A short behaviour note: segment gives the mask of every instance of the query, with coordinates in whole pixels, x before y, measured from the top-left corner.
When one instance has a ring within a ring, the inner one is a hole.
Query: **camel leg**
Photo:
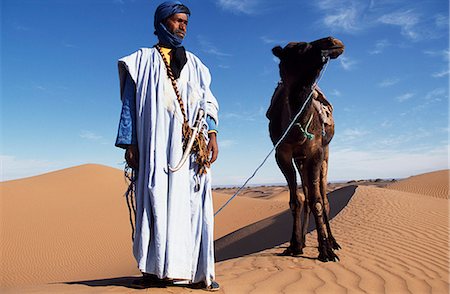
[[[296,164],[297,170],[299,171],[301,178],[302,183],[302,187],[305,198],[305,203],[303,206],[303,212],[302,231],[302,235],[303,249],[306,245],[306,234],[308,229],[311,210],[310,209],[308,202],[309,197],[308,196],[308,191],[307,184],[305,184],[308,180],[308,174],[309,173],[305,172],[304,167],[301,161],[301,159],[295,158],[294,160]]]
[[[321,195],[323,200],[324,208],[324,218],[326,226],[328,237],[330,244],[333,249],[337,250],[341,249],[340,245],[337,242],[332,234],[330,225],[329,223],[330,207],[327,195],[327,184],[328,162],[329,150],[327,145],[325,149],[324,159],[322,163],[321,172]]]
[[[335,254],[328,238],[326,226],[324,203],[321,194],[321,171],[323,158],[318,159],[310,159],[305,167],[306,171],[308,174],[308,179],[307,183],[308,187],[309,206],[314,216],[316,225],[319,247],[319,254],[318,259],[323,262],[339,260],[336,254]],[[322,157],[321,153],[319,157]]]
[[[278,165],[280,169],[284,175],[287,181],[290,193],[290,200],[289,204],[293,218],[293,227],[292,234],[290,242],[290,246],[283,253],[283,255],[299,255],[303,253],[303,248],[304,246],[302,236],[303,234],[300,219],[301,212],[304,204],[304,196],[298,193],[297,192],[297,183],[296,174],[292,159],[292,152],[278,148],[276,155],[276,160]]]

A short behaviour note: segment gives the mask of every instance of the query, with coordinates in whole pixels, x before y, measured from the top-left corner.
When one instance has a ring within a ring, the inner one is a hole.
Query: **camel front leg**
[[[319,247],[319,254],[318,259],[323,262],[340,260],[334,252],[330,242],[326,226],[326,214],[323,199],[321,193],[321,172],[322,160],[316,160],[318,161],[311,160],[307,166],[305,166],[305,171],[308,175],[308,200],[310,208],[314,216],[316,225]]]
[[[292,153],[280,146],[282,148],[278,148],[276,154],[276,160],[279,167],[285,177],[287,181],[290,193],[290,199],[289,204],[290,208],[293,218],[293,227],[292,234],[290,242],[290,246],[284,251],[282,255],[291,255],[295,256],[303,253],[304,243],[302,227],[300,219],[302,209],[303,209],[305,199],[303,195],[299,194],[297,191],[297,183],[296,174],[294,166],[292,159]]]

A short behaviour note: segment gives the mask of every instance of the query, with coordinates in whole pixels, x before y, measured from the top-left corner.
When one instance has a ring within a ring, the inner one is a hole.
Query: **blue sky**
[[[204,0],[184,2],[192,11],[184,46],[202,59],[210,69],[213,78],[212,89],[220,104],[219,158],[213,169],[215,185],[240,185],[250,176],[272,147],[268,134],[265,113],[278,79],[278,61],[271,53],[272,47],[292,41],[311,41],[331,35],[343,41],[347,49],[340,58],[330,63],[319,85],[334,106],[336,133],[331,145],[329,180],[333,181],[355,179],[404,177],[428,171],[448,168],[449,101],[449,30],[448,1],[440,0],[418,1],[400,0],[350,0],[286,1],[264,0]],[[2,0],[1,5],[1,148],[2,180],[19,178],[86,163],[96,163],[118,168],[123,168],[123,151],[114,147],[120,109],[117,59],[143,47],[152,47],[156,41],[153,31],[153,13],[160,1],[128,0],[41,0]],[[278,169],[272,155],[250,184],[283,183],[284,179]]]

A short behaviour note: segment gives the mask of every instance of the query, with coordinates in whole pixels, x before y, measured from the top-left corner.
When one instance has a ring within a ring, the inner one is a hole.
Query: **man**
[[[136,188],[136,231],[134,237],[133,252],[145,281],[185,281],[212,291],[218,290],[219,286],[214,280],[213,213],[210,164],[217,160],[218,148],[216,137],[216,126],[218,122],[218,104],[210,89],[210,72],[195,55],[186,51],[181,45],[187,31],[188,19],[190,15],[189,9],[178,1],[166,1],[156,8],[154,24],[158,43],[154,48],[142,48],[134,53],[119,60],[119,70],[121,97],[123,104],[116,146],[126,149],[125,158],[129,166],[135,170],[137,175]],[[191,130],[197,122],[199,134],[185,164],[179,164],[188,142],[195,134]],[[178,171],[173,171],[173,166],[181,166]]]

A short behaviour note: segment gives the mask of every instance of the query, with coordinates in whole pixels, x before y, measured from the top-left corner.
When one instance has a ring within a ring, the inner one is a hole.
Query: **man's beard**
[[[184,39],[185,35],[185,32],[182,31],[178,29],[176,29],[171,33],[182,39]]]

